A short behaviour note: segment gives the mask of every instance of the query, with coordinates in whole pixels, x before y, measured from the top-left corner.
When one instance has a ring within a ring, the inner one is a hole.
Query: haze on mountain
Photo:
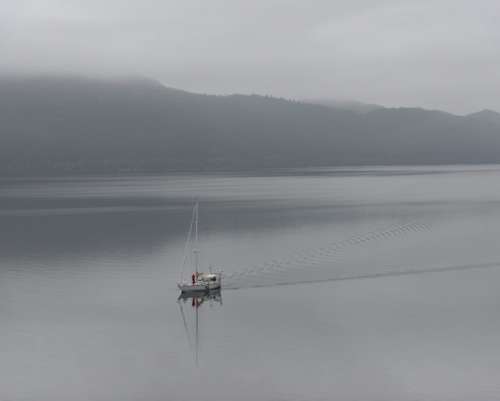
[[[358,101],[352,100],[345,100],[331,99],[322,98],[318,99],[304,99],[304,102],[309,103],[322,105],[336,109],[340,109],[353,111],[362,114],[377,110],[384,108],[383,106],[376,104],[370,104]]]
[[[500,110],[500,81],[497,70],[500,63],[500,9],[498,0],[333,0],[209,0],[18,0],[0,2],[0,73],[67,74],[115,77],[119,75],[148,76],[167,85],[198,93],[223,94],[237,93],[270,95],[292,99],[348,99],[394,107],[404,106],[443,110],[462,115],[484,109]]]
[[[379,108],[364,113],[332,107],[264,96],[248,95],[215,96],[191,93],[166,87],[155,81],[137,78],[108,80],[86,78],[85,77],[3,77],[0,81],[0,170],[3,175],[53,175],[83,173],[158,172],[185,170],[231,170],[273,167],[416,164],[500,163],[500,115],[493,111],[484,111],[465,116],[454,115],[446,112],[413,108]]]

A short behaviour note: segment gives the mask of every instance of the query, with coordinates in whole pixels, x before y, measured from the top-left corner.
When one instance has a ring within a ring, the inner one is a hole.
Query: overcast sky
[[[258,93],[294,98],[320,97],[342,99],[355,99],[387,105],[420,106],[464,113],[485,108],[500,110],[500,0],[490,0],[177,0],[0,0],[0,71],[136,75],[147,76],[160,80],[166,85],[204,93]]]

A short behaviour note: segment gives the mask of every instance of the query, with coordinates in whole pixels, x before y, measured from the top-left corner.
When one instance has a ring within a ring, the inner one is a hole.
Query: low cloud
[[[496,70],[500,60],[500,5],[494,0],[474,2],[460,0],[408,1],[332,1],[222,0],[207,1],[137,0],[61,0],[27,1],[20,0],[15,2],[0,1],[0,70],[4,72],[53,73],[64,72],[89,74],[150,76],[172,86],[200,92],[219,93],[237,92],[270,94],[292,98],[326,97],[361,100],[389,105],[409,105],[443,109],[463,113],[483,108],[500,109],[500,83]]]

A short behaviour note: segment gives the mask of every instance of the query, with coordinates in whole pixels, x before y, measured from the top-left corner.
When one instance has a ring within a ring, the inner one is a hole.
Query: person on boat
[[[192,275],[192,284],[195,285],[196,279],[196,275],[194,272]]]

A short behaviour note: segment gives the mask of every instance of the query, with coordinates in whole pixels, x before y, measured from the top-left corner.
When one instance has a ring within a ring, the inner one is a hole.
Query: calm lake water
[[[298,170],[249,175],[173,175],[146,177],[0,180],[0,401],[257,400],[500,400],[500,166],[456,166]],[[177,287],[194,198],[200,199],[201,264],[223,268],[226,285],[219,299],[205,299],[196,309],[190,300],[177,302]],[[194,338],[198,311],[198,345]]]

